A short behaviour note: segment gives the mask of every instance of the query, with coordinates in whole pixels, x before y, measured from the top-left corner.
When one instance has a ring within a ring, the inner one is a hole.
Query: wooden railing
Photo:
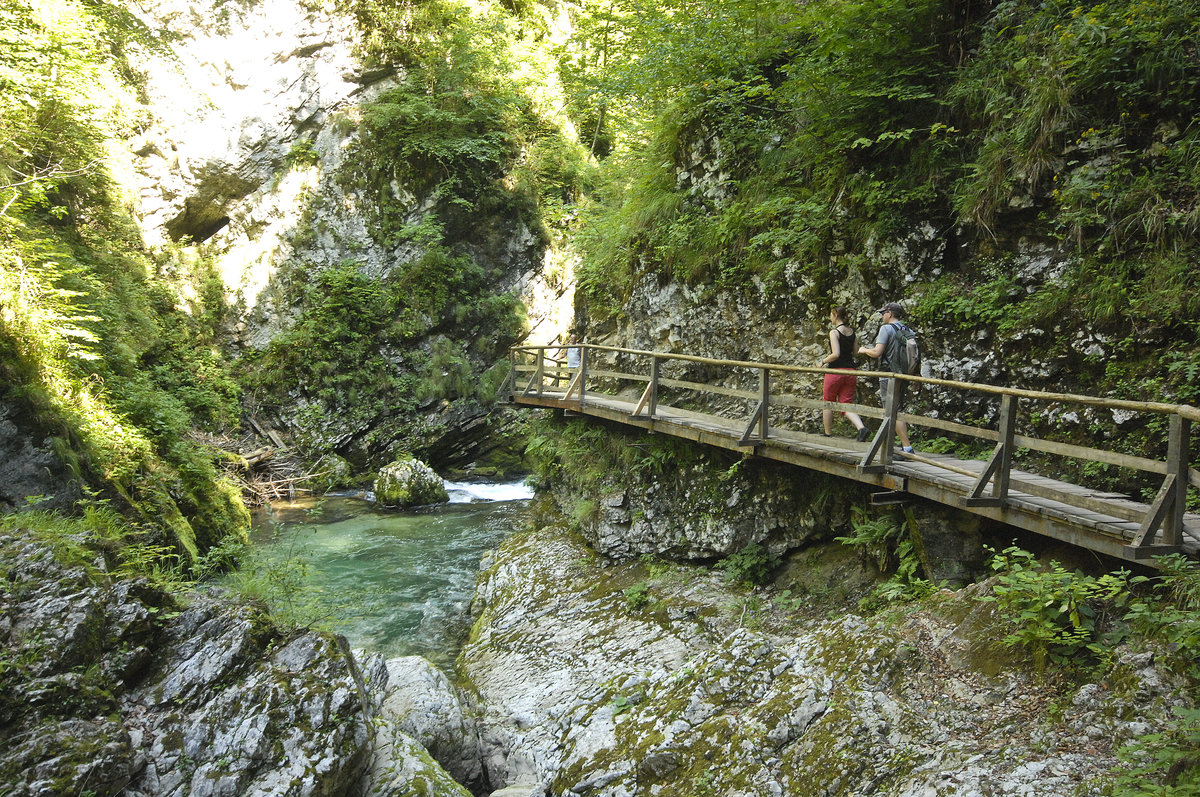
[[[1140,524],[1131,546],[1148,546],[1160,529],[1164,546],[1182,546],[1189,487],[1200,489],[1200,472],[1189,467],[1191,422],[1200,421],[1200,409],[1193,406],[1027,390],[876,371],[845,371],[871,383],[882,378],[889,380],[882,407],[827,402],[809,397],[820,393],[812,378],[831,372],[827,368],[709,358],[692,355],[639,350],[580,343],[581,363],[577,368],[564,368],[560,346],[514,346],[507,390],[524,395],[542,395],[548,391],[563,401],[583,403],[589,393],[619,394],[627,383],[644,385],[631,413],[632,417],[653,418],[663,406],[664,389],[693,401],[701,395],[739,400],[745,426],[739,444],[751,447],[768,441],[772,427],[785,430],[797,422],[795,410],[849,411],[882,421],[878,431],[866,445],[857,469],[868,472],[888,469],[896,456],[893,442],[898,421],[993,444],[991,455],[981,472],[926,458],[919,453],[904,453],[902,458],[948,469],[976,480],[963,502],[969,506],[1003,506],[1011,488]],[[1163,460],[1036,437],[1019,429],[1020,402],[1060,407],[1088,407],[1167,417],[1167,455]],[[1162,483],[1150,505],[1108,501],[1083,494],[1064,495],[1039,484],[1013,481],[1013,454],[1022,449],[1161,476]],[[995,403],[993,427],[984,427],[901,411],[897,396],[902,382],[967,392]],[[689,366],[722,371],[722,379],[671,378],[663,372],[669,367],[685,376]],[[788,381],[809,377],[798,389],[788,390]],[[860,445],[846,440],[847,449]]]

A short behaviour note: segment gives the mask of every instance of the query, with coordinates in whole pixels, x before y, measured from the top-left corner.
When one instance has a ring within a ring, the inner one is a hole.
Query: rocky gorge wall
[[[306,629],[283,630],[258,606],[245,604],[212,587],[178,596],[149,581],[110,570],[101,551],[90,561],[73,560],[62,544],[51,545],[18,527],[0,536],[0,632],[2,675],[0,682],[0,777],[9,795],[331,795],[397,797],[421,794],[468,796],[399,722],[403,713],[392,696],[398,689],[418,682],[403,671],[392,671],[379,656],[350,652],[343,638]]]
[[[211,262],[228,292],[227,329],[234,354],[261,352],[331,295],[319,275],[350,267],[370,284],[414,283],[403,298],[445,288],[438,274],[405,276],[437,247],[413,232],[435,221],[445,195],[363,168],[377,156],[364,149],[363,110],[405,81],[405,68],[364,58],[364,33],[352,15],[295,0],[199,5],[168,0],[143,5],[138,12],[148,28],[171,30],[169,48],[132,50],[130,64],[142,75],[143,117],[119,171],[149,247],[182,248],[179,263]],[[382,437],[399,438],[396,428],[408,428],[404,447],[417,447],[440,465],[465,465],[487,448],[490,413],[475,397],[423,398],[415,409],[402,394],[393,406],[370,406],[363,387],[318,390],[312,383],[329,370],[350,377],[366,363],[339,361],[337,352],[308,347],[317,376],[294,377],[291,389],[273,388],[249,408],[315,459],[329,452],[351,457],[359,467],[389,461],[393,453]],[[446,240],[446,246],[483,275],[481,284],[467,288],[479,299],[518,296],[524,321],[537,339],[550,341],[570,322],[572,255],[568,247],[552,243],[530,214],[481,210],[468,220],[469,233]],[[413,321],[418,327],[393,340],[381,339],[369,354],[398,385],[443,376],[437,346],[464,360],[472,383],[498,360],[521,331],[469,317],[452,307]],[[459,315],[457,326],[439,317],[442,312]]]

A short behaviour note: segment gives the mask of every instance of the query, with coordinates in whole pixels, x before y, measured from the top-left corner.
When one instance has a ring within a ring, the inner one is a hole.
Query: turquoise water
[[[345,635],[352,646],[378,652],[387,657],[418,654],[440,665],[451,664],[469,628],[469,610],[481,557],[519,525],[531,493],[524,484],[447,484],[452,503],[406,511],[379,510],[362,497],[340,496],[275,504],[257,514],[252,539],[258,569],[289,580],[301,591],[288,599],[319,619],[319,625]]]

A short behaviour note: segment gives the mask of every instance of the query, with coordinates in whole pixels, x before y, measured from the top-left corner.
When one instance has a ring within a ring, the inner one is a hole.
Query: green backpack
[[[921,357],[916,332],[903,323],[899,322],[890,322],[894,334],[888,338],[885,356],[887,366],[891,372],[915,375],[919,374]]]

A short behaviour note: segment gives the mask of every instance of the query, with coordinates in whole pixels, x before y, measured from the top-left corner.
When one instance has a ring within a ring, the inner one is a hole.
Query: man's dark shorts
[[[897,412],[902,412],[906,411],[906,396],[908,384],[907,380],[898,380],[897,403],[898,403]],[[884,378],[879,380],[879,392],[882,404],[886,407],[886,398],[889,387],[890,379]]]

